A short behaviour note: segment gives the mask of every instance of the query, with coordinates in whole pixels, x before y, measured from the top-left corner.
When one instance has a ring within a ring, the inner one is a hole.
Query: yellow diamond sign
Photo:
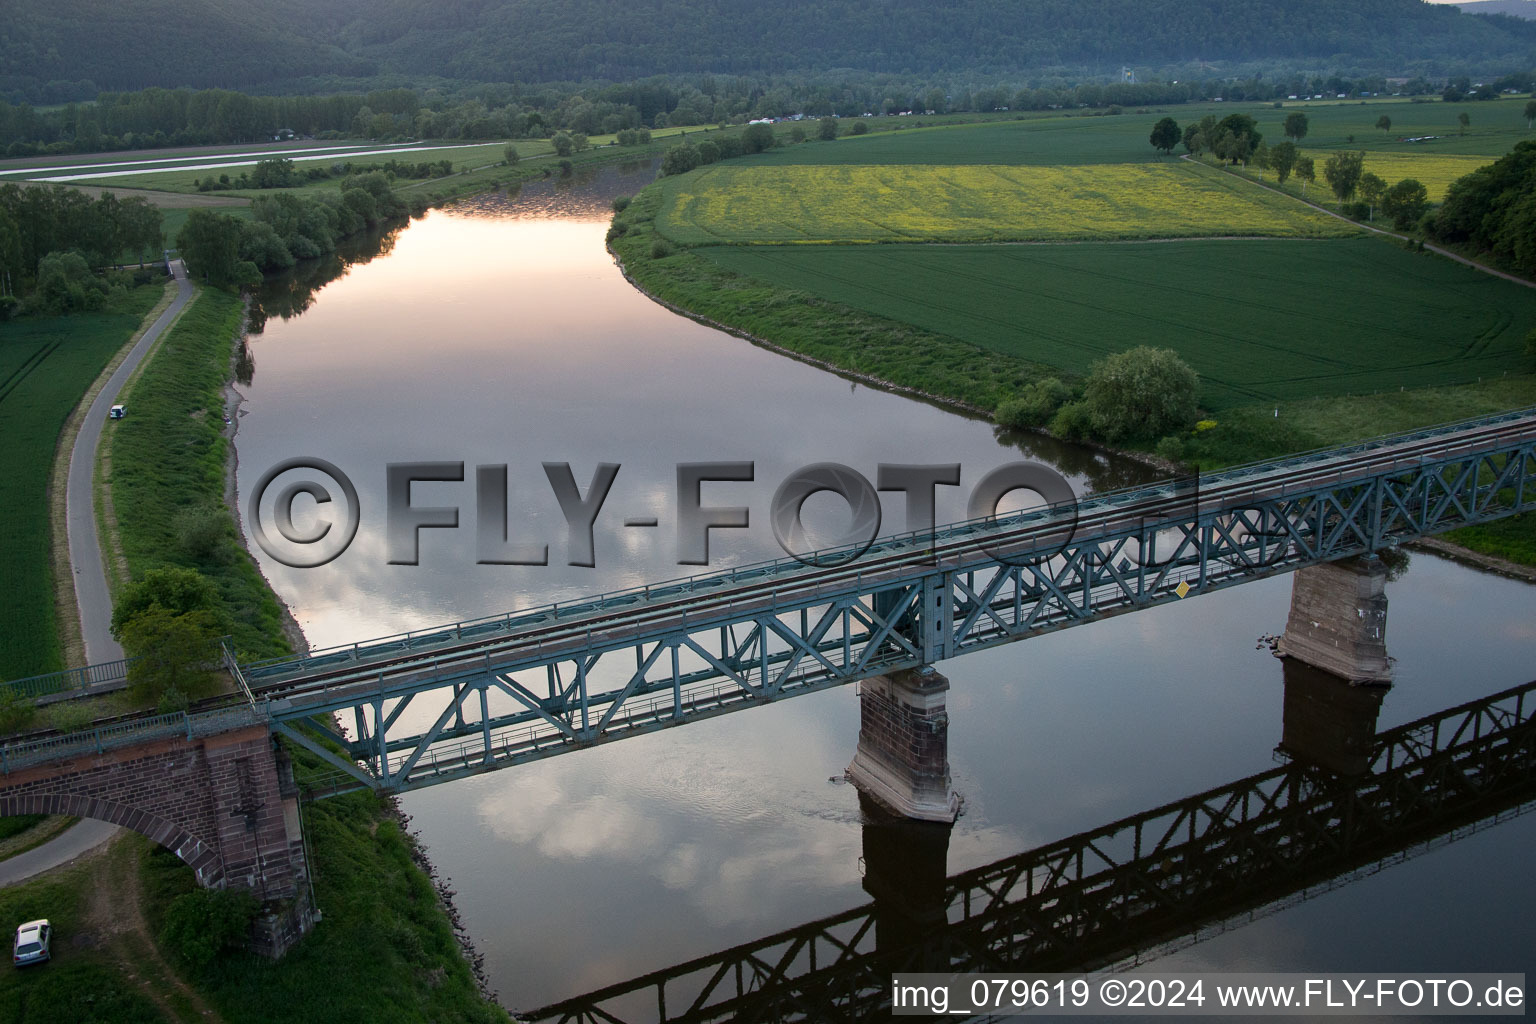
[[[1193,588],[1191,588],[1187,581],[1181,581],[1174,589],[1175,592],[1181,599],[1187,597]]]

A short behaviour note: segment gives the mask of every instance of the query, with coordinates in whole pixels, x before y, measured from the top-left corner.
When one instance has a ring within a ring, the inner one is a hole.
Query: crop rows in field
[[[161,290],[147,286],[117,300],[118,311],[15,321],[0,328],[0,435],[6,442],[0,453],[0,518],[6,523],[0,550],[0,578],[6,582],[5,600],[0,602],[0,678],[16,678],[61,667],[54,627],[52,583],[50,573],[50,524],[46,490],[60,427],[101,368],[131,335]]]
[[[1355,228],[1210,169],[1185,163],[1159,165],[1025,166],[714,166],[663,181],[666,198],[656,224],[663,235],[683,243],[982,241],[1262,235],[1288,237],[1327,237],[1353,233]]]
[[[704,248],[700,253],[729,270],[1080,375],[1107,353],[1143,344],[1174,348],[1200,372],[1207,409],[1454,382],[1520,370],[1522,338],[1536,321],[1536,291],[1371,238],[1325,241],[1244,240],[1001,246],[749,246]]]

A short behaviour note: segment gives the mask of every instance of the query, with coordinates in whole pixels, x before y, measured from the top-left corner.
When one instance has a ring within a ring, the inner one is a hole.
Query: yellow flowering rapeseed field
[[[715,165],[662,181],[666,198],[656,224],[663,235],[682,243],[785,243],[1098,239],[1221,236],[1327,237],[1353,233],[1357,229],[1218,171],[1185,162],[1070,166],[796,165],[764,166]]]
[[[1443,201],[1448,187],[1455,179],[1494,162],[1494,157],[1413,152],[1391,153],[1366,151],[1362,170],[1374,173],[1391,185],[1405,178],[1417,179],[1426,187],[1431,202]],[[1323,177],[1323,167],[1329,152],[1313,152],[1308,154],[1314,158],[1318,183],[1327,192]]]

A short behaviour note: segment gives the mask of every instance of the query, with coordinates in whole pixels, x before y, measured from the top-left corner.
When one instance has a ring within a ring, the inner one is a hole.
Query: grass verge
[[[375,1024],[414,1024],[425,1020],[449,1024],[490,1024],[509,1020],[504,1012],[481,999],[428,876],[413,862],[413,840],[395,819],[387,802],[370,793],[356,793],[304,806],[305,827],[311,842],[317,901],[326,916],[311,935],[276,964],[248,954],[231,954],[191,979],[230,1024],[279,1024],[320,1019],[367,1020]],[[151,931],[158,933],[166,906],[195,885],[190,871],[168,851],[151,849],[142,866]],[[303,761],[296,758],[296,767],[302,779]]]
[[[244,309],[239,296],[205,288],[189,303],[175,326],[167,333],[127,391],[132,414],[115,425],[108,446],[111,470],[104,480],[111,489],[118,538],[131,577],[165,564],[196,569],[216,582],[231,620],[235,647],[249,657],[277,656],[289,650],[282,637],[280,607],[238,539],[234,523],[223,503],[228,444],[223,421],[223,389],[231,373],[232,341],[242,328]]]
[[[506,1014],[481,998],[429,877],[411,858],[412,839],[399,826],[390,803],[370,793],[360,793],[304,807],[318,902],[325,919],[279,963],[234,953],[200,973],[180,969],[193,988],[231,1023],[307,1021],[324,1016],[387,1022],[505,1022]],[[242,326],[243,305],[235,295],[203,289],[149,360],[132,388],[133,414],[113,436],[111,481],[122,548],[132,574],[160,564],[189,565],[215,580],[236,628],[236,645],[250,657],[286,651],[278,603],[238,539],[233,519],[223,502],[226,447],[222,417],[222,391],[231,374],[232,341]],[[195,885],[191,871],[168,852],[153,850],[145,855],[141,874],[150,935],[158,935],[168,901]],[[190,508],[200,517],[215,509],[222,525],[213,545],[189,546],[185,514]],[[293,756],[302,780],[310,755],[298,750]]]
[[[52,959],[48,964],[0,973],[0,1020],[20,1024],[154,1024],[165,1019],[152,1000],[127,981],[90,920],[90,898],[96,865],[89,860],[49,873],[23,885],[0,890],[0,929],[11,935],[19,923],[47,917],[53,926]]]

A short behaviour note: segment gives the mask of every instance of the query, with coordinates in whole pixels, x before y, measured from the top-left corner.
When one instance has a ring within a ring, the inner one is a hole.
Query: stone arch
[[[176,824],[153,813],[115,802],[66,793],[26,793],[0,797],[0,816],[39,814],[62,815],[100,820],[129,829],[170,850],[193,869],[201,886],[205,888],[222,888],[224,879],[221,859],[218,853],[201,840]]]

